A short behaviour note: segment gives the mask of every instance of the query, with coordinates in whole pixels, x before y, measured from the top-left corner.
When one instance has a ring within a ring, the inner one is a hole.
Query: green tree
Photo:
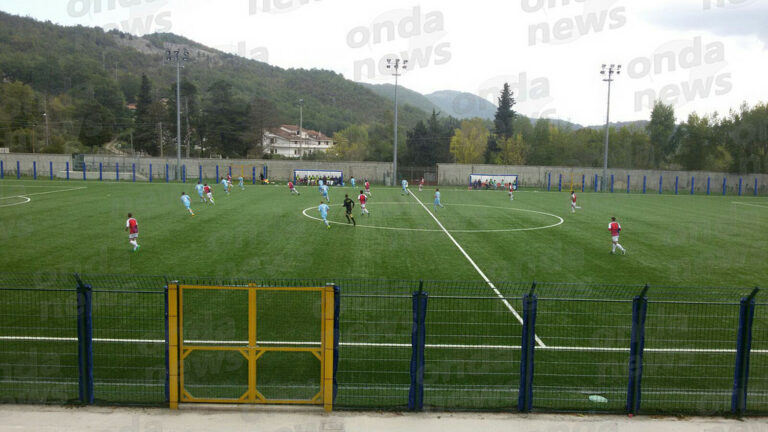
[[[685,170],[703,170],[707,168],[708,164],[708,160],[712,155],[712,150],[715,149],[713,137],[713,131],[710,125],[710,118],[706,116],[702,117],[695,113],[691,113],[686,122],[680,125],[675,135],[678,147],[677,160]]]
[[[521,134],[518,134],[513,137],[504,139],[500,144],[500,148],[495,163],[505,165],[524,165],[525,161],[526,147]]]
[[[676,130],[674,109],[672,105],[666,105],[658,99],[654,104],[651,116],[650,121],[646,127],[650,140],[651,151],[649,157],[651,165],[656,168],[661,167],[662,163],[669,162],[675,151],[673,136]]]
[[[489,132],[481,118],[475,118],[474,119],[462,121],[461,128],[456,130],[450,142],[450,150],[457,163],[481,163],[485,160],[485,156],[488,140]]]
[[[152,112],[153,101],[151,95],[152,86],[150,81],[146,74],[142,74],[141,83],[137,100],[134,124],[134,133],[133,135],[134,149],[138,151],[143,151],[152,155],[156,154],[157,145],[156,124],[156,120]]]
[[[241,136],[243,115],[245,110],[241,103],[236,100],[233,94],[232,84],[226,81],[220,80],[213,83],[208,90],[208,97],[204,106],[205,116],[205,128],[208,144],[225,156],[237,156],[244,157],[247,153],[247,148]]]
[[[498,99],[498,107],[494,117],[494,133],[490,135],[486,152],[486,161],[492,163],[497,159],[495,155],[499,152],[501,143],[514,136],[514,121],[516,117],[516,112],[512,109],[516,102],[512,92],[508,83],[505,83]]]
[[[369,137],[367,127],[360,125],[352,125],[344,129],[335,133],[333,137],[334,143],[334,153],[335,157],[342,160],[355,161],[360,161],[365,160],[369,144]]]

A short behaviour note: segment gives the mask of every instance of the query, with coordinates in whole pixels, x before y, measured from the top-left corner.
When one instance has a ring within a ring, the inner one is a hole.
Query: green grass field
[[[236,188],[228,198],[219,185],[214,187],[216,206],[200,205],[191,184],[148,184],[83,182],[0,181],[1,259],[6,269],[34,272],[44,270],[69,272],[284,278],[362,278],[478,280],[479,274],[418,202],[393,188],[373,187],[369,218],[356,213],[358,228],[347,227],[340,204],[344,193],[358,195],[350,188],[332,188],[330,220],[338,223],[330,230],[301,212],[317,218],[320,196],[314,188],[300,186],[301,196],[291,196],[285,186],[248,186],[244,192]],[[442,188],[444,208],[437,212],[438,218],[490,280],[614,283],[665,285],[746,286],[764,285],[768,278],[768,199],[761,197],[617,194],[579,193],[580,211],[571,216],[567,193],[520,191],[512,203],[504,192]],[[621,242],[628,250],[628,256],[610,256],[610,238],[607,228],[610,216],[616,216],[623,228]],[[132,212],[139,222],[141,251],[132,255],[124,227],[127,212]],[[193,195],[194,218],[185,212],[179,200],[181,190]],[[433,187],[415,195],[431,210]],[[560,216],[565,222],[547,229],[515,231],[557,224]]]
[[[300,279],[340,283],[342,290],[341,336],[338,404],[344,406],[403,407],[408,398],[412,293],[422,279],[430,296],[427,318],[425,405],[440,408],[512,408],[517,402],[521,327],[514,313],[523,309],[520,298],[534,280],[539,281],[534,408],[622,411],[625,400],[632,297],[640,292],[637,285],[650,284],[644,379],[643,408],[650,411],[721,412],[730,407],[739,298],[768,280],[768,198],[758,197],[578,193],[581,210],[571,215],[567,192],[519,191],[511,202],[505,192],[441,188],[444,207],[431,216],[433,187],[404,197],[397,188],[374,187],[365,218],[356,210],[357,228],[347,224],[340,204],[346,192],[355,198],[357,189],[331,188],[330,230],[319,220],[317,187],[300,187],[301,196],[290,195],[285,185],[236,187],[228,198],[220,185],[214,186],[215,206],[200,204],[191,184],[21,181],[0,181],[0,236],[3,271],[141,275],[160,275],[243,280]],[[163,360],[162,279],[148,277],[130,285],[146,287],[150,294],[94,293],[94,331],[96,356],[97,398],[117,400],[134,391],[133,403],[162,401]],[[33,300],[15,291],[0,306],[0,327],[6,336],[0,388],[21,391],[34,382],[59,382],[63,393],[76,392],[76,357],[72,351],[73,298],[69,293],[37,295]],[[241,343],[248,335],[242,294],[195,293],[184,306],[191,317],[186,338]],[[259,302],[259,341],[312,343],[318,312],[311,301],[276,297]],[[189,357],[187,385],[196,396],[237,397],[243,393],[244,361],[240,354],[197,353]],[[315,358],[285,354],[263,356],[257,385],[273,397],[306,398],[318,384]],[[752,409],[768,412],[768,321],[761,296],[755,321],[750,389]],[[607,225],[612,215],[623,225],[621,240],[628,255],[611,255]],[[139,220],[141,251],[132,254],[124,228],[128,211]],[[182,190],[191,195],[196,217],[188,215],[178,199]],[[33,353],[41,366],[30,371],[19,367]],[[586,397],[598,393],[610,402],[597,406]],[[498,293],[484,281],[482,274],[495,283]]]

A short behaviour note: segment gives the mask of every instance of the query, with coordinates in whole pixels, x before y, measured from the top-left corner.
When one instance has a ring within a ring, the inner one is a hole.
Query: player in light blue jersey
[[[324,184],[324,181],[322,179],[318,178],[317,182],[319,191],[322,193]]]
[[[356,184],[356,181],[353,175],[350,179],[350,183],[352,188],[354,189]]]
[[[319,206],[318,209],[322,218],[323,221],[326,225],[328,230],[331,228],[330,224],[327,220],[328,211],[329,209],[328,205],[321,201]]]
[[[435,190],[434,201],[434,209],[436,213],[438,207],[443,208],[445,207],[441,204],[440,198],[441,196],[439,189],[437,189]]]
[[[180,198],[182,203],[185,207],[188,212],[193,216],[195,215],[193,211],[190,207],[191,203],[190,197],[184,192],[181,193],[181,198]]]
[[[325,184],[321,186],[321,193],[324,199],[330,203],[329,194],[329,188],[327,184]]]
[[[206,200],[203,193],[204,187],[199,180],[197,184],[195,187],[196,190],[201,202],[206,202]]]
[[[238,184],[241,190],[244,190],[244,179],[242,175],[241,174],[238,178],[239,184]]]
[[[221,177],[221,181],[220,182],[221,184],[224,188],[227,195],[228,197],[230,194],[230,189],[228,181],[223,177]]]
[[[401,183],[402,187],[401,195],[407,195],[409,194],[408,187],[408,183],[406,179],[402,179]]]

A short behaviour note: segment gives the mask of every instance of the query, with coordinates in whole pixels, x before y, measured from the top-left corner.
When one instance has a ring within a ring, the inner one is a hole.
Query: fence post
[[[693,175],[691,178],[691,185],[690,194],[693,195],[694,195],[694,184],[695,178]]]
[[[49,161],[49,168],[50,180],[53,180],[54,176],[53,171],[53,165],[52,161]]]
[[[627,185],[626,192],[629,193],[630,193],[630,176],[628,173],[627,178]]]
[[[723,178],[722,193],[723,196],[726,195],[727,179],[728,178],[724,176]]]
[[[709,195],[710,195],[711,187],[710,189],[711,183],[711,179],[708,175],[707,182],[706,194]]]
[[[170,409],[177,409],[179,400],[179,330],[178,326],[179,292],[179,286],[178,281],[174,281],[167,285],[167,298],[168,302],[167,321],[168,328],[166,348],[167,352],[167,362],[168,380],[166,384],[168,391],[168,400]]]
[[[558,183],[558,192],[561,192],[562,190],[562,173],[559,174]]]
[[[753,195],[756,196],[758,195],[758,181],[756,177],[754,180],[754,186]]]
[[[675,195],[678,195],[679,177],[680,176],[675,176]]]
[[[165,178],[167,184],[169,181],[169,165],[167,162],[165,165]]]
[[[4,177],[4,164],[2,160],[0,160],[0,179],[3,179]]]
[[[642,193],[644,194],[646,193],[647,177],[646,175],[643,176],[643,180]]]
[[[535,332],[535,323],[537,307],[537,297],[534,293],[536,285],[535,280],[529,293],[523,295],[523,322],[521,346],[520,377],[520,383],[518,399],[518,411],[523,412],[530,412],[532,409],[533,385],[534,364]]]
[[[20,161],[17,160],[16,169],[17,179],[20,179]]]
[[[581,181],[582,185],[581,192],[583,193],[585,190],[585,174],[582,174],[582,183]]]
[[[36,165],[36,161],[33,161],[33,179],[36,180],[37,178],[37,172]]]
[[[132,163],[132,181],[135,182],[136,182],[136,168],[135,163]]]
[[[658,194],[662,194],[663,182],[663,175],[660,175],[659,179],[659,183]]]
[[[70,178],[70,172],[69,161],[67,161],[65,162],[66,166],[66,180],[69,180]]]
[[[333,288],[334,292],[334,307],[333,340],[333,391],[332,396],[333,404],[335,404],[338,388],[337,375],[339,356],[340,330],[340,287],[335,284]]]
[[[410,366],[410,373],[411,385],[410,383],[408,406],[409,410],[423,410],[423,405],[424,361],[425,339],[425,329],[426,301],[427,295],[423,291],[423,281],[420,281],[418,292],[414,292],[412,296],[412,311],[413,315],[412,332],[412,352]]]
[[[629,366],[629,375],[627,399],[626,411],[630,414],[637,414],[640,409],[641,403],[641,386],[645,332],[645,324],[647,312],[647,298],[646,293],[650,287],[646,284],[641,293],[633,299],[632,308],[632,324],[630,345]]]
[[[102,181],[103,179],[103,166],[102,162],[99,162],[99,181]]]
[[[201,184],[203,179],[202,176],[202,166],[200,163],[198,166],[198,179]]]
[[[412,353],[410,365],[410,375],[411,381],[408,402],[408,409],[419,411],[423,410],[424,372],[425,360],[424,354],[425,348],[425,323],[428,293],[423,292],[423,281],[420,281],[418,292],[414,292],[412,298],[413,321],[412,328]]]
[[[216,175],[215,179],[217,183],[219,179],[219,166],[217,163],[216,168]]]
[[[748,297],[743,297],[740,302],[739,324],[737,338],[736,357],[734,375],[734,383],[732,397],[732,405],[731,410],[732,414],[743,415],[746,411],[747,387],[749,372],[749,362],[751,349],[752,335],[752,330],[755,307],[755,297],[760,289],[756,287]]]
[[[612,194],[614,191],[614,174],[611,174],[611,178],[610,191]]]
[[[252,168],[252,184],[256,185],[256,175],[255,177],[256,168],[254,165]]]
[[[547,191],[549,192],[551,188],[551,172],[547,174],[548,178],[547,179]]]
[[[186,164],[182,165],[182,183],[186,183]]]
[[[741,177],[739,177],[738,190],[738,196],[742,196],[742,190],[743,178]]]
[[[75,274],[77,285],[77,310],[78,314],[77,318],[78,326],[78,358],[79,380],[79,398],[81,403],[86,404],[94,404],[94,398],[93,357],[92,332],[92,290],[91,286],[83,283],[78,274]]]
[[[85,182],[86,178],[86,163],[84,160],[82,164],[83,179]]]
[[[232,169],[231,164],[228,168],[228,174],[231,178],[232,173]]]
[[[115,180],[118,181],[119,181],[119,162],[116,162],[116,176]]]

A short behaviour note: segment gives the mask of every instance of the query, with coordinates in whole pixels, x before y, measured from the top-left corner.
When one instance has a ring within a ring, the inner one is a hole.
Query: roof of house
[[[270,133],[276,135],[288,140],[294,140],[298,138],[297,134],[299,129],[297,125],[282,125],[278,128],[271,128],[266,130]],[[301,130],[307,135],[308,139],[320,141],[329,141],[332,139],[320,132],[303,128]]]

